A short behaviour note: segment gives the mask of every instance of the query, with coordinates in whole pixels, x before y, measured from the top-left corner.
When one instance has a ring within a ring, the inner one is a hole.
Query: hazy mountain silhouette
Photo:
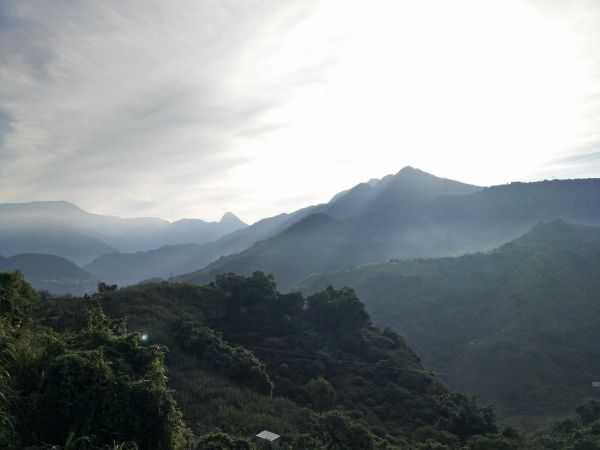
[[[372,180],[366,183],[362,183],[341,195],[334,197],[330,203],[318,210],[338,218],[345,218],[371,212],[378,212],[385,208],[391,208],[397,210],[408,208],[420,203],[434,199],[441,195],[458,195],[474,193],[482,188],[451,180],[437,177],[407,165],[395,175],[389,175],[379,180]]]
[[[353,269],[310,276],[293,287],[308,294],[329,285],[353,287],[363,300],[374,321],[381,326],[389,326],[402,333],[423,359],[427,367],[439,371],[463,374],[467,377],[448,377],[444,379],[450,386],[477,395],[485,402],[493,402],[505,416],[543,416],[561,413],[594,393],[590,387],[600,371],[598,353],[600,334],[597,319],[600,315],[600,228],[567,224],[560,220],[536,226],[522,237],[488,253],[470,254],[455,258],[423,259],[367,265]]]
[[[380,262],[392,258],[437,257],[491,249],[520,235],[537,223],[558,218],[579,223],[600,224],[600,179],[562,180],[528,183],[516,183],[484,189],[444,180],[414,169],[404,169],[395,176],[381,180],[374,186],[362,185],[335,199],[333,204],[315,207],[311,212],[324,211],[319,219],[309,216],[282,232],[239,253],[221,259],[194,273],[183,275],[182,279],[194,282],[205,282],[218,273],[229,272],[251,274],[255,269],[273,273],[284,287],[312,273],[353,267],[360,264]],[[348,195],[355,200],[341,206]],[[371,194],[381,184],[381,193]],[[364,212],[352,216],[358,209]],[[403,188],[411,194],[403,194]]]
[[[394,175],[360,184],[333,197],[330,202],[304,208],[289,214],[282,214],[233,231],[211,242],[202,244],[162,245],[160,239],[147,244],[152,250],[130,253],[107,251],[83,268],[110,282],[129,284],[156,277],[166,278],[173,274],[186,274],[183,279],[199,282],[209,281],[217,273],[232,271],[247,274],[259,269],[274,273],[283,288],[312,273],[351,267],[370,262],[380,262],[391,258],[434,257],[491,249],[520,235],[537,223],[559,218],[578,223],[600,224],[600,180],[561,180],[530,183],[516,183],[488,188],[483,188],[437,177],[412,167],[406,167]],[[196,220],[183,220],[169,225],[180,236],[191,236],[196,225]],[[220,223],[242,226],[232,215],[226,214]],[[145,236],[141,231],[137,242]],[[147,219],[118,219],[143,221]]]
[[[209,242],[246,225],[231,213],[226,213],[219,222],[207,222],[197,219],[183,219],[172,223],[156,218],[142,218],[126,219],[89,213],[68,202],[37,202],[0,205],[0,253],[8,255],[25,252],[36,252],[49,253],[67,257],[79,263],[88,262],[100,255],[117,251],[121,252],[154,249],[167,244],[202,243]]]
[[[96,290],[97,277],[85,271],[68,259],[53,255],[29,253],[14,255],[7,258],[0,255],[0,271],[6,271],[19,270],[34,287],[39,290],[45,290],[53,294],[66,294],[66,293],[77,294],[90,293]]]
[[[22,220],[7,220],[3,215],[0,219],[0,253],[9,256],[21,253],[41,253],[58,255],[79,263],[85,262],[99,255],[115,251],[115,249],[99,239],[86,234],[64,223],[51,222],[40,219]]]
[[[156,277],[166,278],[173,274],[179,274],[189,272],[206,265],[224,255],[232,254],[246,249],[259,240],[275,235],[314,207],[309,207],[291,214],[283,214],[270,218],[264,219],[250,226],[237,230],[209,243],[200,245],[196,244],[168,245],[153,250],[130,253],[110,253],[100,256],[83,267],[111,282],[125,285]]]
[[[206,264],[206,260],[202,258],[204,246],[196,244],[184,244],[182,245],[169,245],[145,252],[125,253],[111,253],[103,255],[82,267],[86,270],[96,274],[103,280],[121,285],[125,285],[152,278],[160,277],[165,279],[172,274],[180,273],[188,268]]]
[[[146,252],[139,252],[131,254],[115,254],[104,255],[91,262],[85,268],[113,282],[128,284],[154,277],[167,277],[170,273],[179,274],[193,271],[214,261],[220,257],[244,251],[259,241],[275,236],[314,214],[326,214],[333,218],[343,219],[353,216],[391,209],[399,211],[403,211],[419,202],[431,200],[442,194],[459,194],[475,192],[482,188],[436,177],[411,167],[406,167],[396,174],[387,176],[380,180],[371,180],[367,183],[362,183],[349,190],[337,194],[327,203],[304,208],[289,214],[283,214],[262,220],[250,226],[234,231],[213,242],[201,246],[185,245],[175,247],[168,246]],[[268,256],[274,263],[283,262],[291,272],[297,272],[292,267],[295,261],[304,261],[300,259],[289,262],[284,262],[286,252],[301,252],[306,255],[313,244],[320,246],[320,242],[312,240],[312,231],[306,228],[305,232],[294,231],[292,239],[300,239],[295,244],[291,242],[277,251],[282,257]],[[336,268],[336,259],[341,257],[348,261],[363,262],[365,257],[362,251],[351,254],[333,253],[323,260],[319,268],[323,270]],[[340,238],[349,236],[340,235],[341,230],[338,226],[328,238],[336,240],[342,246]],[[250,258],[234,263],[243,272],[247,262],[251,264]],[[281,282],[285,285],[291,281],[296,281],[282,274]],[[378,259],[379,253],[366,249],[371,257]],[[318,220],[308,219],[307,227],[317,224]],[[346,233],[351,233],[352,229],[349,225]]]

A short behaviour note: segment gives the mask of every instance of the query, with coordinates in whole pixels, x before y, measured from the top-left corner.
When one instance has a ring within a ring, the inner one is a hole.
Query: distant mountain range
[[[132,253],[110,253],[100,256],[84,266],[85,269],[96,274],[101,278],[122,285],[126,285],[153,278],[166,278],[173,274],[182,274],[203,267],[222,256],[231,254],[245,250],[259,240],[267,238],[280,232],[300,217],[309,214],[313,207],[309,207],[290,214],[283,214],[270,218],[264,219],[252,225],[234,231],[212,242],[200,245],[196,244],[168,245],[152,250]]]
[[[495,404],[504,417],[540,417],[560,414],[589,396],[600,400],[600,391],[591,389],[591,381],[597,381],[600,371],[600,276],[600,228],[568,224],[560,220],[535,227],[523,236],[493,251],[451,258],[421,259],[364,265],[353,269],[314,275],[298,283],[294,288],[308,294],[330,285],[338,288],[349,286],[356,290],[376,324],[389,327],[401,333],[422,358],[426,367],[436,371],[460,375],[441,378],[451,387],[478,396],[483,402]],[[552,188],[561,184],[551,183]]]
[[[226,213],[219,222],[207,222],[197,219],[183,219],[172,223],[156,218],[146,218],[126,219],[89,213],[66,201],[8,204],[0,204],[0,254],[9,256],[20,253],[46,253],[66,257],[79,264],[88,262],[101,255],[113,252],[128,252],[154,249],[167,244],[206,243],[247,225],[231,213]]]
[[[368,263],[378,263],[392,258],[437,257],[491,249],[519,236],[538,223],[559,218],[573,223],[600,224],[600,179],[560,180],[511,184],[484,188],[438,177],[411,167],[405,167],[396,174],[368,181],[336,195],[327,203],[307,207],[294,212],[264,219],[248,227],[231,214],[226,214],[220,222],[209,223],[191,219],[170,223],[157,219],[126,219],[90,214],[66,202],[39,202],[15,205],[0,205],[0,254],[7,256],[17,253],[49,253],[69,258],[100,279],[121,285],[133,284],[143,280],[176,276],[183,280],[198,283],[209,282],[217,273],[234,272],[249,275],[256,270],[273,273],[283,289],[313,273],[337,270]]]
[[[481,188],[439,178],[408,166],[397,174],[373,183],[362,184],[334,198],[330,203],[312,208],[307,214],[295,216],[297,221],[282,231],[262,241],[257,242],[244,251],[222,258],[195,272],[181,276],[182,280],[200,283],[210,281],[217,273],[232,272],[249,275],[256,269],[272,273],[284,288],[312,273],[337,270],[368,263],[377,263],[393,258],[438,257],[490,249],[517,237],[538,223],[559,218],[571,222],[600,225],[600,179],[546,181],[530,183],[516,183],[488,188]]]
[[[171,274],[180,274],[193,271],[203,267],[221,257],[245,251],[254,245],[261,246],[263,241],[286,233],[305,218],[309,224],[332,218],[342,221],[357,214],[368,216],[391,205],[394,210],[408,210],[418,203],[432,200],[441,195],[458,195],[476,192],[482,188],[432,176],[412,167],[406,167],[397,174],[387,176],[380,180],[371,180],[334,196],[330,202],[304,208],[289,214],[283,214],[262,220],[252,225],[232,232],[215,241],[202,245],[167,246],[146,252],[140,252],[132,254],[109,254],[99,257],[84,268],[114,283],[129,284],[142,280],[157,277],[165,278]],[[292,239],[305,239],[297,242],[297,246],[309,253],[312,239],[309,229],[304,233],[294,233]],[[241,272],[253,272],[242,262],[226,270],[231,271],[238,267]],[[210,273],[201,279],[205,281],[211,280],[213,272],[209,269]],[[362,255],[358,255],[357,261],[362,262]],[[245,253],[241,253],[241,259],[245,261]],[[281,280],[287,283],[288,278],[284,276]],[[274,262],[275,266],[282,260],[278,259]],[[317,246],[321,245],[320,241],[314,241]],[[339,230],[335,228],[334,233],[339,234]]]

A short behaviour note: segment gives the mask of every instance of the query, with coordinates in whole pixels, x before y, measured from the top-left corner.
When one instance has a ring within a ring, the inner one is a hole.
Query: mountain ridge
[[[327,203],[305,207],[299,210],[260,220],[252,225],[237,229],[209,242],[182,244],[171,238],[160,242],[151,239],[143,245],[153,249],[131,252],[118,247],[105,248],[88,258],[66,255],[92,272],[111,282],[130,284],[154,277],[167,277],[172,273],[193,280],[192,273],[202,274],[196,281],[207,281],[219,271],[228,271],[234,267],[248,275],[256,268],[275,273],[285,287],[313,272],[338,269],[331,260],[343,261],[345,267],[394,258],[433,257],[489,249],[515,238],[539,221],[562,217],[569,221],[600,223],[600,214],[594,204],[600,202],[597,194],[599,185],[597,179],[548,181],[510,184],[483,188],[435,176],[408,166],[379,180],[373,179],[337,194]],[[268,246],[282,244],[286,239],[270,240],[313,214],[325,214],[337,221],[338,233],[320,228],[314,236],[304,236],[302,241],[315,248],[312,256],[307,254],[306,249],[291,245],[277,249]],[[195,226],[206,224],[199,219],[182,219],[171,224],[181,235],[192,234]],[[285,253],[307,255],[304,261],[286,261]],[[219,222],[236,221],[233,216],[225,213]],[[263,251],[268,254],[268,261],[261,261]],[[274,259],[274,254],[281,254],[283,259]],[[134,272],[128,266],[133,264],[137,267]],[[143,238],[144,233],[138,233],[136,239]],[[165,264],[158,268],[161,257]]]
[[[67,201],[36,202],[0,204],[0,254],[14,254],[26,252],[51,253],[71,259],[80,264],[86,263],[103,254],[154,249],[163,245],[191,243],[207,243],[247,225],[232,213],[226,213],[219,222],[208,222],[198,219],[185,219],[171,223],[160,218],[123,218],[90,213]],[[62,235],[54,247],[44,242],[44,238],[50,228],[61,231]],[[80,251],[62,252],[61,247],[67,248],[79,239],[85,243],[80,245]],[[3,235],[12,237],[10,242],[1,239]]]
[[[402,200],[392,204],[374,195],[374,203],[364,202],[364,195],[357,201],[362,214],[348,214],[352,208],[342,208],[336,217],[326,205],[313,208],[309,213],[330,215],[329,229],[306,226],[307,234],[301,237],[297,232],[310,217],[304,217],[295,225],[243,251],[218,260],[195,272],[181,275],[181,279],[192,282],[205,282],[218,273],[231,271],[249,275],[255,269],[275,274],[285,288],[313,272],[337,270],[367,263],[377,263],[391,258],[438,257],[491,249],[517,237],[539,222],[559,218],[580,223],[600,224],[600,179],[560,180],[512,184],[483,188],[457,183],[453,189],[447,189],[447,183],[442,179],[425,174],[425,179],[433,177],[437,191],[431,191],[426,183],[422,191],[422,201]],[[380,180],[376,185],[389,186],[399,179],[393,177]],[[405,168],[403,173],[423,177],[422,172]],[[371,192],[372,188],[363,184],[356,192]],[[346,195],[336,199],[334,205],[351,195],[352,189]],[[313,249],[311,254],[306,253],[309,247]],[[332,223],[337,220],[337,231]]]

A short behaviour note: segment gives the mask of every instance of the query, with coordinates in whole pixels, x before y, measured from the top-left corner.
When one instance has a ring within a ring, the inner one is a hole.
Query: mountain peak
[[[395,183],[418,185],[422,188],[426,186],[430,188],[435,187],[443,187],[443,194],[468,194],[482,189],[481,187],[437,176],[417,168],[407,165],[400,170],[396,175],[392,175],[382,178],[389,183]]]
[[[234,214],[233,213],[228,211],[222,217],[219,222],[220,224],[235,225],[240,227],[244,227],[248,225],[240,219]]]
[[[407,172],[417,170],[419,170],[409,165],[407,165],[400,169],[399,173],[403,172]]]
[[[417,168],[408,165],[404,167],[396,174],[399,175],[425,175],[434,176],[430,174]]]

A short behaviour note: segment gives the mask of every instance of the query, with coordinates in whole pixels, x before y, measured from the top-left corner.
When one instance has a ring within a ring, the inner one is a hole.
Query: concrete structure
[[[279,444],[280,440],[280,436],[267,430],[263,430],[263,431],[259,433],[255,436],[255,440],[257,444],[262,445],[266,443],[270,443],[272,447],[277,448]]]

